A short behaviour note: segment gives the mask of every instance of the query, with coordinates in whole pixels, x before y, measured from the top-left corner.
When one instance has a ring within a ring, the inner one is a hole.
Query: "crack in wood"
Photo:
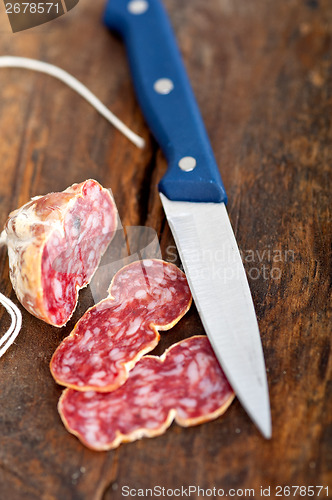
[[[154,194],[153,191],[157,188],[152,184],[153,174],[157,165],[157,155],[159,147],[153,138],[151,141],[151,156],[145,168],[145,173],[144,180],[141,186],[139,193],[139,217],[140,225],[145,226],[148,217],[150,201]]]

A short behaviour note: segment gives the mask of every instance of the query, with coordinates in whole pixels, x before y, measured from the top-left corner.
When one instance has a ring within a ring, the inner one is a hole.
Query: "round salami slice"
[[[152,350],[157,344],[160,337],[158,330],[167,330],[177,323],[188,310],[191,304],[191,293],[184,273],[174,265],[157,259],[148,259],[130,263],[115,274],[109,289],[109,296],[88,310],[79,321],[70,335],[64,339],[55,352],[50,363],[51,372],[55,380],[60,384],[82,391],[96,390],[102,392],[114,390],[126,381],[129,371],[144,354]]]
[[[117,447],[120,443],[133,441],[140,438],[157,436],[165,432],[174,419],[180,425],[185,427],[195,425],[212,420],[224,413],[234,398],[234,394],[213,352],[206,336],[195,336],[175,344],[160,357],[150,356],[143,357],[132,370],[126,383],[113,392],[103,393],[93,391],[81,392],[66,388],[59,401],[58,409],[63,422],[68,431],[74,434],[87,446],[95,450],[108,450]]]
[[[34,199],[9,215],[4,231],[8,248],[10,275],[14,290],[23,306],[32,314],[50,324],[59,327],[66,324],[76,307],[79,289],[88,284],[98,265],[101,257],[113,237],[117,222],[117,211],[110,193],[94,180],[88,180],[82,183],[73,185],[61,193],[51,193]]]

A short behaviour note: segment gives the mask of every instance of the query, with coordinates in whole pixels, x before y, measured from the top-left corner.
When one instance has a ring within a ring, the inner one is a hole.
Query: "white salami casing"
[[[102,187],[97,181],[91,179],[79,184],[75,184],[60,193],[52,193],[35,198],[9,215],[4,232],[8,249],[11,282],[19,300],[30,313],[52,325],[60,327],[66,324],[75,309],[79,290],[88,284],[115,232],[117,221],[117,211],[110,192]]]

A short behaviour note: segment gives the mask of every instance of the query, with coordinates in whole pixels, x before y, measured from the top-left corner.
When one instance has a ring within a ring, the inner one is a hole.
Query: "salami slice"
[[[73,185],[61,193],[51,193],[34,199],[10,214],[5,227],[5,233],[8,250],[11,281],[18,298],[24,307],[32,314],[50,324],[59,327],[64,326],[71,316],[76,306],[79,289],[87,285],[96,269],[102,255],[113,237],[117,222],[117,211],[110,193],[94,180],[88,180],[82,183]]]
[[[50,363],[51,372],[57,383],[82,391],[94,390],[104,392],[114,390],[126,381],[129,371],[144,354],[152,350],[158,343],[160,336],[158,330],[169,330],[187,311],[191,304],[191,293],[184,273],[174,265],[157,259],[148,259],[130,263],[115,274],[109,289],[109,296],[88,310],[79,321],[70,335],[64,339],[55,352]]]
[[[174,345],[160,357],[146,356],[141,359],[130,373],[129,378],[123,386],[112,392],[102,393],[93,391],[81,392],[66,388],[59,401],[58,409],[63,422],[68,431],[74,434],[87,446],[95,450],[106,450],[116,448],[120,443],[133,441],[145,437],[152,437],[163,434],[174,419],[180,425],[185,427],[195,425],[212,420],[224,413],[234,398],[234,394],[213,352],[206,336],[195,336]]]

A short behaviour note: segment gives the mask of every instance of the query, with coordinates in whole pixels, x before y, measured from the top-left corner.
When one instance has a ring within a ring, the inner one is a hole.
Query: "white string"
[[[39,72],[45,73],[54,77],[60,80],[71,88],[84,98],[88,102],[107,120],[139,148],[143,148],[145,144],[145,140],[131,130],[118,118],[82,83],[67,72],[54,65],[37,60],[23,57],[9,56],[0,56],[0,67],[24,68]]]
[[[8,298],[1,293],[0,294],[0,301],[4,307],[5,307],[11,318],[11,324],[9,328],[5,334],[1,337],[0,342],[0,347],[3,346],[0,350],[0,359],[11,345],[12,345],[21,329],[22,323],[22,316],[20,311],[16,305]]]
[[[143,148],[145,144],[145,140],[131,130],[105,106],[101,102],[87,87],[71,75],[57,66],[40,61],[23,57],[9,56],[0,56],[0,67],[22,68],[45,73],[58,79],[67,85],[79,94],[88,102],[107,120],[139,148]],[[11,324],[8,330],[0,339],[0,359],[15,340],[20,331],[22,324],[22,316],[20,311],[16,305],[7,297],[0,293],[0,302],[6,309],[11,318]],[[0,236],[0,246],[6,243],[6,236],[4,230]]]

